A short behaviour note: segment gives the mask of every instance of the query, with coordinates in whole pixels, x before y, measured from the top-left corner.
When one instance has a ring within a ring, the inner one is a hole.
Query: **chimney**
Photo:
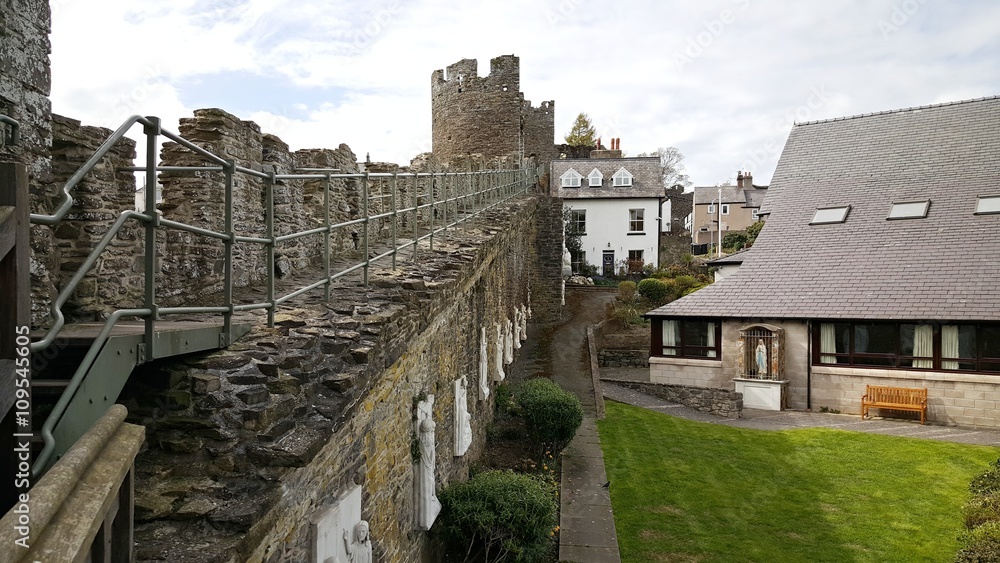
[[[596,150],[600,150],[601,148],[601,139],[600,136],[597,140],[596,146]]]
[[[744,183],[745,189],[752,189],[753,187],[752,180],[752,176],[750,172],[749,171],[745,173],[744,178]]]

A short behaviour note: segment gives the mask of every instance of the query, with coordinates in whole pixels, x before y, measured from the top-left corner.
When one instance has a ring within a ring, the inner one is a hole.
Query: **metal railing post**
[[[229,310],[224,316],[224,329],[225,347],[232,343],[232,315],[234,311],[233,290],[233,258],[235,239],[236,234],[234,228],[234,176],[236,164],[235,159],[228,159],[224,169],[225,194],[224,233],[229,237],[224,242],[224,304]]]
[[[265,221],[267,258],[267,300],[269,304],[267,316],[269,329],[274,327],[276,307],[275,290],[275,249],[274,226],[274,199],[273,194],[275,179],[275,172],[272,167],[268,178],[264,179],[265,187]]]
[[[398,207],[397,204],[397,172],[394,170],[391,182],[391,196],[392,216],[391,235],[393,252],[391,258],[391,266],[394,271],[396,270],[397,240]]]
[[[369,172],[366,170],[362,179],[362,189],[363,223],[364,227],[363,238],[363,255],[364,259],[363,278],[363,283],[364,287],[368,287],[369,279],[369,200],[368,192],[369,188]]]
[[[430,211],[429,216],[430,220],[429,241],[429,248],[432,253],[434,248],[433,249],[435,226],[435,221],[434,221],[436,209],[435,204],[435,198],[434,193],[437,181],[437,173],[432,171],[430,186],[429,190],[430,194]]]
[[[419,215],[418,210],[418,204],[419,200],[418,191],[419,191],[418,174],[415,173],[412,180],[412,208],[413,240],[413,262],[415,265],[417,261],[419,233],[418,222]]]
[[[158,313],[155,301],[156,269],[156,234],[159,223],[159,216],[156,211],[157,161],[158,151],[158,137],[161,131],[161,120],[157,117],[147,117],[150,123],[144,126],[144,133],[146,137],[146,174],[145,213],[149,218],[146,222],[144,235],[145,239],[144,274],[144,308],[149,309],[152,313],[144,319],[146,357],[138,359],[144,361],[156,358],[155,325]]]
[[[329,302],[331,297],[331,249],[331,238],[330,195],[331,175],[327,172],[324,182],[324,247],[323,251],[324,267],[324,275],[327,282],[324,287],[324,297],[325,301]]]

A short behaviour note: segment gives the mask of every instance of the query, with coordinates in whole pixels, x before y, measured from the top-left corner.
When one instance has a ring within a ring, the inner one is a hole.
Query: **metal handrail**
[[[37,476],[44,469],[56,446],[52,433],[118,320],[124,317],[145,318],[147,358],[156,359],[153,334],[156,319],[164,315],[206,313],[223,314],[225,343],[231,342],[231,318],[234,312],[267,309],[269,326],[274,326],[275,307],[307,292],[323,286],[328,300],[333,281],[361,269],[366,286],[371,263],[390,257],[395,270],[397,253],[412,246],[415,261],[419,242],[428,241],[432,250],[435,236],[528,191],[534,180],[534,170],[501,170],[468,172],[344,173],[321,169],[298,169],[302,174],[278,174],[241,167],[161,127],[159,117],[131,116],[119,127],[66,183],[61,190],[62,202],[52,215],[31,214],[31,223],[56,226],[73,206],[72,190],[135,124],[142,124],[147,140],[146,166],[120,167],[118,171],[145,172],[147,180],[146,212],[123,211],[52,303],[53,324],[42,339],[31,344],[31,351],[39,352],[53,343],[65,324],[63,306],[128,220],[136,220],[146,227],[146,250],[144,276],[145,304],[141,307],[116,310],[110,316],[42,428],[43,446],[31,471]],[[226,246],[222,306],[158,307],[155,296],[155,230],[159,228],[175,229],[219,240]],[[155,211],[156,174],[160,171],[175,173],[201,171],[225,173],[225,226],[222,232],[162,218]],[[324,226],[278,236],[274,232],[273,185],[279,180],[324,180]],[[312,235],[324,235],[324,273],[322,278],[280,296],[274,294],[276,244]],[[235,304],[232,295],[233,245],[238,242],[260,244],[267,252],[267,300],[261,302]],[[266,206],[265,237],[236,235],[233,225],[233,178],[235,174],[245,174],[264,180]],[[329,183],[334,179],[360,179],[362,217],[337,223],[330,221],[331,200]],[[363,260],[335,273],[330,268],[330,236],[337,230],[360,225],[363,229]],[[160,134],[210,161],[213,166],[157,166],[156,149]],[[392,217],[392,249],[369,258],[370,223]],[[371,179],[391,179],[391,211],[370,213],[369,205],[374,199],[385,209],[386,193],[372,197],[368,192]],[[412,213],[413,239],[400,244],[396,241],[397,216]],[[397,182],[402,178],[412,180],[412,204],[404,207],[397,206]],[[429,209],[430,226],[424,234],[419,232],[417,212]],[[467,193],[448,193],[448,178],[454,191],[459,177],[469,177]],[[426,194],[418,194],[417,178],[430,179]],[[472,190],[472,177],[488,178],[484,185],[480,181],[478,190]],[[441,224],[435,225],[435,209],[444,205]],[[474,204],[459,210],[460,203],[470,198]],[[437,200],[434,189],[441,189],[444,196]],[[449,223],[449,207],[455,210]]]
[[[19,131],[20,127],[18,121],[8,116],[0,114],[0,123],[4,123],[10,127],[10,131],[8,144],[15,146],[20,145],[20,138]]]

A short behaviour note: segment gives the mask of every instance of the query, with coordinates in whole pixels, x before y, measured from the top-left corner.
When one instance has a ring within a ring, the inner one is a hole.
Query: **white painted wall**
[[[582,249],[586,254],[587,262],[601,269],[604,250],[613,250],[615,254],[615,263],[628,259],[628,250],[642,250],[645,263],[656,267],[658,263],[658,228],[659,204],[656,198],[633,199],[564,200],[564,206],[569,209],[586,210],[586,234],[581,237]],[[630,214],[630,209],[644,209],[643,235],[628,234]]]

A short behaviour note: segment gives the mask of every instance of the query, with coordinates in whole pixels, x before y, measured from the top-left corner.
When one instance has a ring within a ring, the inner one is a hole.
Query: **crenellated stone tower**
[[[554,101],[542,102],[539,107],[533,107],[520,91],[519,70],[519,58],[514,55],[504,55],[492,59],[488,76],[478,77],[476,59],[464,59],[432,74],[432,136],[434,157],[444,162],[470,154],[481,154],[488,159],[511,155],[528,157],[535,156],[540,163],[557,158],[554,143]]]

